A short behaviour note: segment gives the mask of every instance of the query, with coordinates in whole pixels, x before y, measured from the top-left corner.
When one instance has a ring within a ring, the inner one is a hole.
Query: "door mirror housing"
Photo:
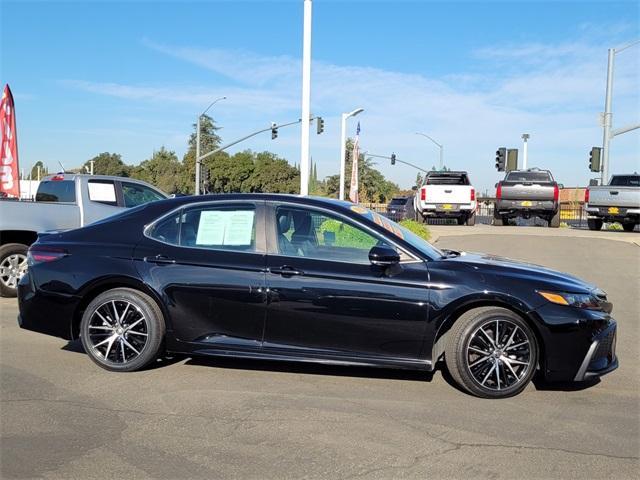
[[[388,246],[375,246],[370,249],[369,255],[369,259],[372,265],[383,266],[388,266],[398,264],[400,261],[400,256],[396,250]]]

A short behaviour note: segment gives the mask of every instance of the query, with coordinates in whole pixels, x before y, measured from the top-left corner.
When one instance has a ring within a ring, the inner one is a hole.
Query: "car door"
[[[347,218],[327,210],[297,205],[270,203],[267,210],[267,220],[269,252],[267,258],[267,286],[270,292],[265,331],[264,350],[284,352],[292,355],[366,357],[382,358],[391,361],[417,361],[421,348],[428,312],[427,268],[423,262],[402,252],[402,262],[391,269],[372,265],[368,258],[369,251],[374,245],[393,244],[372,230]]]
[[[202,343],[212,348],[230,348],[251,349],[260,348],[263,338],[266,303],[265,280],[264,202],[241,201],[237,202],[213,202],[186,206],[167,215],[147,228],[143,242],[136,249],[135,256],[143,277],[155,290],[165,297],[165,304],[169,306],[170,327],[178,341]]]

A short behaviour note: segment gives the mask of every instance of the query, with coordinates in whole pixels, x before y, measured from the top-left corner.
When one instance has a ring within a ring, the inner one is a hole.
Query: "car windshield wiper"
[[[461,255],[461,253],[462,252],[449,249],[441,249],[442,253],[443,251],[443,256],[440,258],[448,258],[457,257]]]

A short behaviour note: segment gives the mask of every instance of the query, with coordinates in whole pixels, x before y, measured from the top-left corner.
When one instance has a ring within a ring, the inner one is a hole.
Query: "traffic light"
[[[391,165],[395,165],[396,161],[396,157],[395,153],[392,153],[390,158],[391,160]]]
[[[505,171],[506,161],[506,153],[507,149],[503,147],[500,147],[496,152],[495,165],[496,169],[500,172]]]
[[[317,134],[319,134],[323,133],[324,129],[324,119],[321,117],[317,117]]]
[[[602,148],[598,147],[593,147],[590,152],[589,166],[590,172],[601,172],[601,158]]]
[[[506,161],[505,170],[507,172],[509,172],[513,170],[517,170],[518,162],[518,149],[508,149],[507,152],[507,157]]]
[[[278,130],[276,126],[276,123],[272,123],[271,132],[271,136],[272,140],[276,139],[278,136]]]

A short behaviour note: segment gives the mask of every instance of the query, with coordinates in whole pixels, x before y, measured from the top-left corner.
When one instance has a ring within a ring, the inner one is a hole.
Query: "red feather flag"
[[[4,193],[9,196],[20,197],[20,187],[18,161],[17,138],[14,102],[10,88],[7,83],[5,86],[0,104],[0,128],[2,135],[2,140],[0,154],[0,194]]]

